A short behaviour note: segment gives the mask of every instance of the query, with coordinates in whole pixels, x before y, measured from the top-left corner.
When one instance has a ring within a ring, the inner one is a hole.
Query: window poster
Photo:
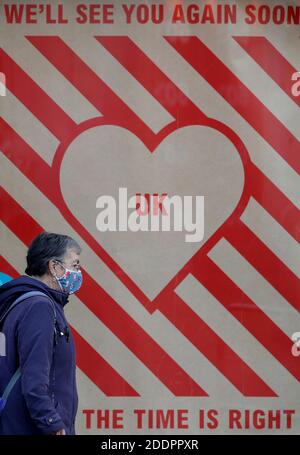
[[[24,275],[27,251],[33,239],[44,231],[72,236],[81,246],[82,287],[71,296],[64,310],[75,345],[78,404],[75,425],[77,435],[191,435],[300,434],[300,282],[299,212],[300,202],[300,1],[291,1],[196,1],[175,0],[141,1],[25,1],[2,0],[0,6],[0,45],[1,254],[0,269],[2,282]]]

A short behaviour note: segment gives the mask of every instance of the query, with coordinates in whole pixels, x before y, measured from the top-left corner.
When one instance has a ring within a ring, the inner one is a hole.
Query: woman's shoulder
[[[18,320],[21,322],[25,319],[32,318],[36,319],[38,321],[42,322],[42,320],[52,320],[57,317],[57,306],[55,302],[48,296],[46,294],[42,295],[32,295],[22,302],[20,302],[20,312]]]

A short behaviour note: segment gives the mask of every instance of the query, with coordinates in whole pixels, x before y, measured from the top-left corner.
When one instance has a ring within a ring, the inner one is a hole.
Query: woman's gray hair
[[[27,266],[25,270],[25,274],[32,276],[41,276],[48,272],[48,264],[51,259],[56,259],[63,260],[64,257],[68,249],[74,249],[79,255],[81,252],[81,248],[78,243],[74,239],[67,235],[51,233],[45,231],[34,238],[28,250],[26,258],[27,262]]]

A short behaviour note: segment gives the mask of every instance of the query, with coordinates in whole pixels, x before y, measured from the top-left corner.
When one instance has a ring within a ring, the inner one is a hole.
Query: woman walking
[[[75,240],[66,235],[44,232],[34,239],[28,250],[26,274],[4,284],[0,288],[0,328],[2,344],[0,359],[0,420],[0,434],[24,434],[33,435],[43,434],[70,435],[75,434],[75,420],[78,403],[76,383],[76,364],[73,338],[64,314],[64,308],[69,299],[69,295],[77,291],[82,284],[82,274],[80,270],[79,257],[82,250]]]

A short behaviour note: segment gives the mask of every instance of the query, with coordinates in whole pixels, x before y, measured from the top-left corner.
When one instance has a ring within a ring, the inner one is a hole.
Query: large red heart
[[[142,141],[127,129],[111,125],[102,125],[86,129],[71,142],[65,150],[60,169],[60,184],[62,193],[68,208],[93,237],[128,274],[150,299],[152,300],[189,259],[194,255],[235,210],[241,198],[245,179],[243,163],[239,151],[227,137],[216,129],[202,125],[182,127],[163,139],[152,155]],[[99,232],[96,227],[96,218],[99,212],[95,205],[99,196],[110,195],[118,202],[120,187],[127,188],[128,198],[138,193],[167,193],[170,197],[178,194],[184,201],[184,196],[205,196],[205,234],[202,242],[185,242],[186,231],[152,232]]]

